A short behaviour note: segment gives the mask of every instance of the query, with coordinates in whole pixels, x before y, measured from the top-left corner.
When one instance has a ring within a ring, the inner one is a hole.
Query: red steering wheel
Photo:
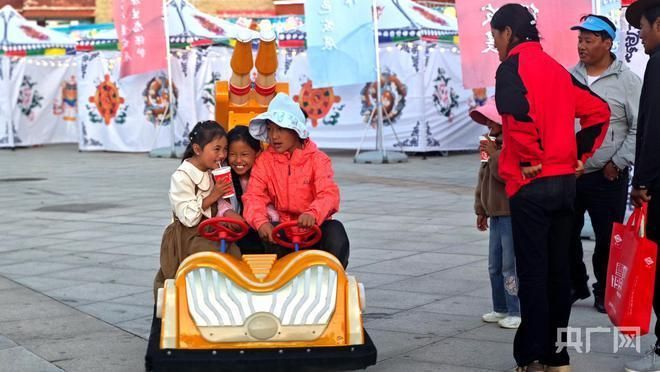
[[[198,231],[201,236],[212,241],[219,241],[234,242],[245,236],[248,232],[249,228],[244,222],[230,218],[220,217],[214,217],[201,222],[198,228]],[[238,232],[232,229],[227,226],[228,225],[238,226]]]
[[[273,240],[279,245],[291,249],[298,249],[310,247],[319,242],[322,235],[321,231],[318,225],[315,225],[310,228],[299,228],[297,221],[290,221],[278,225],[273,229],[272,234]],[[284,240],[281,235],[284,235],[290,238],[290,241]]]

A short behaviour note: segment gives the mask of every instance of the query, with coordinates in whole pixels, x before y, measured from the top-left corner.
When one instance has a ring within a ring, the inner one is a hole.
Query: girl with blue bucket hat
[[[291,250],[276,246],[272,236],[273,224],[269,221],[267,208],[270,203],[274,206],[280,217],[280,223],[297,221],[299,227],[308,228],[318,224],[322,233],[321,241],[311,248],[324,250],[334,255],[345,268],[348,264],[349,250],[349,241],[342,223],[331,218],[339,209],[340,196],[338,185],[333,181],[334,174],[330,158],[310,139],[305,116],[299,105],[286,94],[280,93],[271,100],[267,111],[255,117],[249,124],[250,134],[256,139],[267,142],[269,146],[256,161],[252,171],[247,190],[243,197],[245,220],[257,231],[262,239],[272,245],[274,253],[281,257],[291,252]]]

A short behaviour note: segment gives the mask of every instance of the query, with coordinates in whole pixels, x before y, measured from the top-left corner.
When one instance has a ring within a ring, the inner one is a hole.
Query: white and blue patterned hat
[[[271,101],[266,112],[260,114],[250,121],[249,126],[249,131],[253,138],[263,141],[267,141],[267,121],[269,120],[283,128],[294,130],[302,140],[309,137],[309,132],[307,128],[305,117],[302,110],[298,104],[291,99],[291,97],[283,93],[278,93]]]

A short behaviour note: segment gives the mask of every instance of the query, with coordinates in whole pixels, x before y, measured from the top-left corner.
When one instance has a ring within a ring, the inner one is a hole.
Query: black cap
[[[640,21],[641,23],[641,18],[644,12],[649,9],[660,5],[660,0],[638,0],[629,6],[626,12],[626,19],[630,25],[636,28],[641,28]]]

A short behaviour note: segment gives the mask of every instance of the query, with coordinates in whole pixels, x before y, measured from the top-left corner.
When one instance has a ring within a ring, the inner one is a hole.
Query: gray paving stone
[[[493,372],[498,370],[496,370],[468,367],[444,364],[423,362],[417,361],[405,356],[395,358],[382,361],[375,366],[367,369],[370,372],[400,372],[404,371],[427,372]]]
[[[66,254],[65,252],[58,251],[46,248],[33,248],[29,249],[23,249],[11,251],[7,251],[0,253],[0,262],[11,261],[41,260],[55,256],[60,256]]]
[[[516,330],[502,328],[496,323],[487,323],[483,322],[481,326],[462,333],[460,333],[454,336],[456,338],[462,338],[467,339],[489,341],[507,343],[513,345],[513,341],[515,336]]]
[[[0,361],[3,361],[0,365],[0,372],[14,372],[18,371],[25,372],[61,372],[62,370],[22,347],[15,347],[11,348],[0,350]]]
[[[124,259],[120,260],[113,261],[107,264],[107,267],[114,267],[118,268],[127,269],[146,270],[154,273],[158,271],[160,267],[159,257],[149,256],[140,256],[136,257],[134,256],[124,255]]]
[[[152,311],[149,311],[147,316],[144,316],[140,318],[122,322],[116,324],[116,326],[133,334],[140,337],[144,338],[145,340],[148,339],[151,327],[151,324],[153,319],[153,315]]]
[[[359,271],[359,268],[353,269],[350,268],[350,259],[349,261],[349,268],[347,273],[356,277],[358,281],[364,284],[366,288],[370,288],[382,286],[391,283],[397,282],[406,279],[413,277],[409,275],[383,274],[364,272]]]
[[[63,263],[81,266],[100,265],[110,265],[114,262],[124,260],[130,257],[129,255],[106,253],[90,251],[91,252],[79,252],[73,253],[69,251],[60,251],[61,254],[44,258],[44,261]]]
[[[82,284],[79,280],[59,279],[40,276],[28,276],[26,277],[18,277],[13,279],[18,283],[32,289],[37,291],[42,292],[54,289],[74,286]]]
[[[121,268],[114,268],[106,265],[102,266],[91,266],[76,267],[69,270],[61,271],[47,275],[48,277],[61,278],[65,279],[72,278],[86,282],[109,283],[114,283],[139,286],[151,286],[156,272],[152,270],[141,270]]]
[[[44,293],[48,295],[73,306],[92,303],[93,302],[104,301],[129,295],[144,291],[146,287],[140,287],[132,285],[128,285],[111,283],[88,283],[86,284],[49,290]]]
[[[39,261],[27,261],[29,262],[24,262],[0,266],[0,274],[12,277],[29,276],[45,274],[75,268],[76,266],[67,264]]]
[[[47,248],[69,253],[74,252],[90,252],[97,251],[102,253],[105,252],[111,253],[115,247],[120,247],[124,245],[116,242],[87,241],[81,241],[67,240],[50,246]]]
[[[375,288],[371,288],[366,293],[366,300],[367,306],[372,306],[404,310],[416,308],[418,307],[425,308],[427,304],[431,304],[442,298],[442,296],[430,294],[423,294],[404,291],[398,291]]]
[[[379,288],[421,293],[436,294],[450,296],[459,295],[463,293],[469,293],[485,287],[489,287],[488,283],[482,280],[474,280],[453,278],[439,277],[435,273],[418,277],[392,282],[379,286]]]
[[[146,341],[111,326],[106,325],[101,331],[93,330],[65,338],[67,342],[57,342],[45,339],[32,339],[25,342],[25,346],[44,358],[50,360],[59,367],[68,372],[79,372],[100,371],[104,372],[129,371],[144,371],[144,356],[146,352]]]
[[[482,314],[492,311],[492,300],[478,297],[471,297],[460,295],[442,299],[420,306],[418,309],[422,311],[435,312],[443,314],[448,314],[472,316],[480,320]]]
[[[153,289],[149,288],[148,290],[142,291],[128,296],[120,297],[108,300],[108,302],[116,303],[121,304],[125,304],[139,306],[145,306],[153,309],[154,303],[154,298]]]
[[[152,314],[154,308],[147,306],[141,306],[124,304],[109,302],[98,302],[94,303],[75,307],[81,311],[96,317],[106,322],[113,324],[134,320]]]
[[[511,345],[497,342],[449,338],[443,340],[408,353],[409,357],[414,360],[433,363],[446,364],[468,367],[493,369],[494,370],[511,370],[515,365],[512,353]],[[482,350],[488,350],[487,354]]]
[[[4,336],[0,335],[0,350],[8,349],[17,346],[13,341]]]
[[[423,334],[435,336],[452,336],[478,327],[482,325],[481,319],[476,319],[472,317],[425,312],[416,310],[410,310],[372,321],[368,326],[373,329]]]
[[[437,272],[441,270],[477,261],[484,259],[481,257],[474,257],[462,255],[458,255],[438,253],[425,253],[427,252],[394,259],[360,267],[359,272],[383,273],[420,276],[426,274]]]

